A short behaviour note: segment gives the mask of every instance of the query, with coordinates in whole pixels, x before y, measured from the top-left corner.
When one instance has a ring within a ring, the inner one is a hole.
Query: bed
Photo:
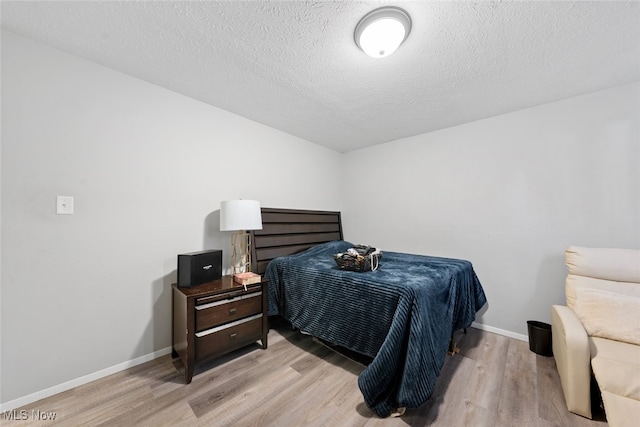
[[[486,302],[485,294],[470,261],[383,251],[379,270],[363,273],[340,270],[333,259],[333,254],[344,251],[354,244],[343,240],[340,212],[262,208],[263,229],[252,232],[252,269],[269,279],[269,316],[280,315],[295,327],[322,340],[369,357],[371,361],[358,378],[358,384],[367,406],[379,416],[386,417],[399,408],[420,406],[427,401],[433,392],[437,377],[444,362],[453,331],[471,326],[477,312]]]

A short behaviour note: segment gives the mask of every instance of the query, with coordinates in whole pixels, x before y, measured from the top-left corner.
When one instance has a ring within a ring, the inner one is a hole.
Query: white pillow
[[[618,294],[594,289],[576,288],[576,300],[574,306],[574,311],[582,323],[589,336],[605,338],[640,345],[640,298],[631,296]]]

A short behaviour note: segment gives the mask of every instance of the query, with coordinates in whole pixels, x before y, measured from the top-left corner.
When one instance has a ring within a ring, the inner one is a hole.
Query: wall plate
[[[71,196],[57,196],[56,203],[56,214],[65,214],[69,215],[74,213],[74,198]]]

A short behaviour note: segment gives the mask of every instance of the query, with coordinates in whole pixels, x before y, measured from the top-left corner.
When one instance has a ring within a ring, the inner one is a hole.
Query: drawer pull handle
[[[222,305],[241,300],[258,297],[262,295],[261,291],[244,295],[236,296],[230,299],[228,298],[216,301],[210,303],[206,303],[206,301],[216,297],[216,296],[199,298],[196,302],[197,305],[195,307],[196,310],[204,310],[215,306]],[[237,293],[233,295],[238,295]]]
[[[229,314],[235,314],[237,310],[236,308],[230,308],[229,310]]]
[[[233,333],[229,335],[229,338],[232,339],[236,338],[237,334],[238,333]]]
[[[200,332],[196,332],[196,337],[200,338],[206,336],[210,334],[224,330],[231,331],[233,327],[249,322],[254,320],[263,318],[263,313],[259,313],[252,316],[238,320],[219,326],[206,330]]]

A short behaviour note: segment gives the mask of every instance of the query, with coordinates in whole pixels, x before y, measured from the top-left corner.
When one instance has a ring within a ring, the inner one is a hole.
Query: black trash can
[[[548,357],[553,356],[552,347],[551,325],[543,322],[530,320],[531,321],[527,321],[529,340],[529,347],[531,351],[537,354]]]

